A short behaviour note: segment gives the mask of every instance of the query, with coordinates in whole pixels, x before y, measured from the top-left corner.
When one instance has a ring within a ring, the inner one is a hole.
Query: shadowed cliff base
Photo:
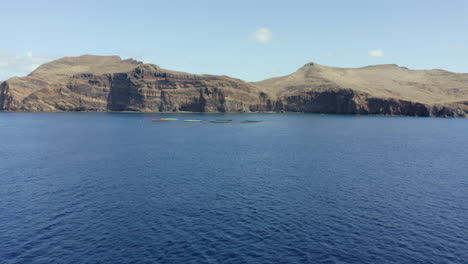
[[[117,56],[102,56],[85,55],[78,57],[66,57],[43,65],[26,77],[14,77],[0,84],[0,111],[50,112],[55,111],[101,111],[172,112],[184,111],[191,112],[296,112],[338,114],[425,116],[444,117],[466,117],[468,113],[468,74],[453,73],[441,70],[412,70],[394,65],[378,65],[359,68],[338,68],[309,63],[290,75],[268,79],[260,82],[250,83],[226,76],[198,75],[167,70],[152,64],[145,64],[131,59],[123,60]]]

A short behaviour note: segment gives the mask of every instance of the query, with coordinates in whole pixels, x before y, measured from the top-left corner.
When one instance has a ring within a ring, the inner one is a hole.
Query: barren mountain
[[[149,111],[153,112],[164,111],[227,112],[241,112],[254,110],[262,105],[260,93],[256,87],[240,80],[224,76],[204,75],[197,75],[166,70],[152,64],[145,64],[131,59],[122,60],[117,56],[100,56],[84,55],[79,57],[66,57],[43,65],[26,77],[15,77],[3,83],[0,87],[0,110],[9,111]]]
[[[309,63],[290,75],[269,79],[254,83],[249,83],[226,76],[204,75],[197,75],[166,70],[152,64],[145,64],[131,59],[123,60],[117,56],[100,56],[84,55],[79,57],[67,57],[42,65],[28,76],[12,78],[0,84],[0,110],[5,111],[136,111],[157,112],[166,111],[221,112],[243,112],[274,111],[352,114],[370,114],[424,116],[449,116],[462,117],[468,115],[468,74],[460,74],[439,70],[412,70],[394,65],[379,65],[360,68],[338,68]]]
[[[281,104],[284,111],[296,111],[330,113],[357,114],[380,114],[426,116],[465,116],[468,110],[468,74],[459,74],[441,70],[412,70],[392,64],[388,65],[378,65],[359,68],[340,68],[324,66],[312,63],[308,63],[294,73],[286,76],[268,79],[254,84],[261,89],[276,99],[277,103]]]

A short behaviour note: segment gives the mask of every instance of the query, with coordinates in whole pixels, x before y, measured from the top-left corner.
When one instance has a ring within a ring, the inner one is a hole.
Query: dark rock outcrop
[[[319,92],[310,92],[303,94],[289,96],[282,98],[277,101],[278,107],[273,111],[300,112],[314,113],[337,114],[368,115],[390,115],[413,116],[430,117],[428,116],[441,117],[466,117],[467,113],[460,109],[448,107],[440,105],[430,105],[391,98],[387,99],[383,98],[376,98],[364,93],[357,93],[352,90],[344,89],[343,90]]]

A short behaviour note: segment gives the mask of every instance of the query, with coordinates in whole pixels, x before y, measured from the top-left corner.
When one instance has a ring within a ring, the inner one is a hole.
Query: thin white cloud
[[[382,49],[375,49],[377,50],[372,50],[369,52],[369,56],[374,57],[384,57],[384,53]]]
[[[257,42],[263,43],[267,43],[271,41],[273,36],[272,32],[270,29],[266,28],[260,28],[254,33],[254,37]]]
[[[44,63],[52,60],[53,58],[46,56],[40,55],[29,51],[24,55],[17,55],[12,53],[4,52],[0,52],[0,81],[2,81],[15,76],[24,76],[29,74],[39,66]]]

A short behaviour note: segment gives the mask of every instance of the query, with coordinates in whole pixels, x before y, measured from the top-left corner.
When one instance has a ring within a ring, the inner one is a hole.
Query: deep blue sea
[[[468,263],[468,119],[349,116],[306,114],[147,114],[113,113],[0,113],[0,263],[284,263]],[[181,119],[210,119],[233,118],[233,123],[217,124],[208,122],[186,123]],[[182,120],[163,123],[152,123],[151,118],[172,117]],[[264,122],[246,124],[238,122],[247,119],[260,119]]]

